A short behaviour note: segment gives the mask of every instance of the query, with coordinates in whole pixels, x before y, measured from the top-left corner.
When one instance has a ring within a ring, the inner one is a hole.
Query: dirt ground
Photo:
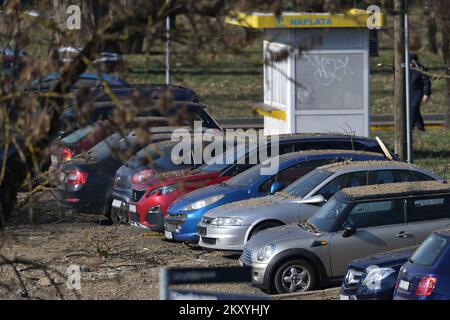
[[[32,204],[33,214],[26,208],[16,212],[9,222],[0,251],[0,299],[159,299],[158,281],[160,268],[164,266],[173,267],[193,267],[236,266],[238,256],[206,251],[196,246],[165,241],[161,234],[130,226],[116,226],[108,225],[106,220],[98,216],[81,214],[60,210],[49,194],[44,194],[40,200]],[[196,285],[197,289],[231,293],[264,295],[260,290],[247,284]],[[68,269],[72,264],[80,267],[80,290],[69,289],[66,283],[68,274]],[[329,298],[335,298],[336,293],[334,290]]]

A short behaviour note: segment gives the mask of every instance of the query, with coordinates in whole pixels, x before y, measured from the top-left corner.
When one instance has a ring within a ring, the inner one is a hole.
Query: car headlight
[[[217,217],[219,218],[215,218],[211,221],[211,225],[224,226],[239,226],[243,224],[243,219],[239,217]]]
[[[161,195],[166,195],[174,192],[177,190],[176,185],[168,185],[170,186],[165,186],[157,188],[150,192],[151,193],[147,196],[149,197],[152,196],[156,194]]]
[[[215,196],[209,197],[189,204],[182,209],[180,210],[183,211],[190,211],[200,209],[204,207],[208,206],[218,201],[224,197],[224,195],[217,195]]]
[[[362,283],[364,285],[373,290],[380,290],[381,288],[381,281],[385,279],[391,275],[392,274],[396,272],[397,271],[391,268],[379,268],[378,266],[374,265],[366,268],[366,272],[367,274]]]
[[[259,250],[257,254],[257,260],[262,262],[268,259],[272,256],[275,251],[276,247],[276,245],[272,243],[269,244]]]

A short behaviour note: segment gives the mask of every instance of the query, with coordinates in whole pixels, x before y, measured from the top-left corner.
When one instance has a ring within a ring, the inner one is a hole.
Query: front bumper
[[[240,265],[243,266],[252,267],[252,280],[251,285],[265,291],[270,290],[270,283],[267,281],[265,281],[266,271],[268,266],[269,265],[265,263],[261,263],[249,262],[248,259],[244,258],[245,253],[245,251],[239,260]]]
[[[130,205],[128,205],[128,213],[129,223],[132,225],[144,228],[153,231],[160,232],[164,231],[164,212],[160,206],[156,206],[149,209],[148,212],[142,212],[142,213],[134,211],[130,211]],[[131,205],[136,205],[132,203]]]
[[[248,230],[249,226],[215,226],[201,222],[198,225],[198,233],[200,237],[199,245],[205,248],[217,250],[232,251],[242,251],[244,247],[245,243],[245,237]]]
[[[182,214],[178,215],[170,214],[166,216],[164,223],[164,230],[166,234],[166,239],[171,240],[180,241],[197,242],[199,239],[197,232],[196,226],[199,219],[193,214]]]

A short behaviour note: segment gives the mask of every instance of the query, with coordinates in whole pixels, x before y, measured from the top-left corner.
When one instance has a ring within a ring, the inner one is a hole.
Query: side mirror
[[[347,225],[344,229],[344,231],[342,235],[345,238],[347,238],[355,234],[356,232],[357,231],[355,226],[353,225]]]
[[[285,185],[281,182],[274,182],[271,186],[270,190],[270,194],[273,194],[279,191],[280,191],[285,188]]]
[[[326,200],[322,195],[316,195],[309,198],[298,201],[298,203],[305,204],[313,204],[319,205],[317,204],[322,204],[327,201]]]

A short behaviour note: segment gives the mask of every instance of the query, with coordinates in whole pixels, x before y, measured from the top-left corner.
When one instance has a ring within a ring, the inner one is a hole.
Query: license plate
[[[129,211],[135,213],[136,213],[136,206],[131,204],[129,206]]]
[[[198,234],[201,236],[205,236],[207,232],[207,231],[206,227],[200,226],[198,228]]]
[[[167,231],[165,231],[164,234],[165,238],[171,240],[173,239],[173,236],[171,232]]]
[[[122,204],[122,201],[115,199],[114,199],[112,203],[112,207],[119,208],[121,208]]]
[[[341,294],[340,296],[340,300],[350,300],[350,296],[344,295]]]
[[[58,159],[57,156],[52,155],[51,158],[51,163],[55,165],[58,163]]]
[[[410,282],[402,280],[400,280],[399,284],[399,288],[401,288],[403,290],[407,291],[409,290]]]

